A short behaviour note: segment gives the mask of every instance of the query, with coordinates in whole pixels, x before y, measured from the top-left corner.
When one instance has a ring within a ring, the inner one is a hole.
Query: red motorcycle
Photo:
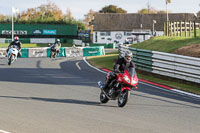
[[[100,81],[99,80],[98,84],[101,89],[100,98],[101,103],[106,103],[110,100],[114,100],[118,99],[118,106],[120,107],[124,107],[126,104],[128,100],[129,95],[130,97],[130,92],[132,88],[137,88],[138,80],[136,72],[134,68],[126,68],[124,72],[125,73],[118,73],[114,74],[116,75],[115,77],[109,84],[106,92],[102,90],[103,86],[103,83]],[[107,75],[106,80],[108,80],[108,79],[112,73],[110,71]]]

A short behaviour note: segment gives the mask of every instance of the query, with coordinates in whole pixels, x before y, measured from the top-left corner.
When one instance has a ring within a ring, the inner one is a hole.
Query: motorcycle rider
[[[20,37],[16,36],[14,37],[14,41],[12,41],[8,47],[8,49],[6,51],[8,54],[8,51],[11,46],[14,45],[18,46],[18,57],[21,57],[21,45],[22,45],[20,41],[19,42],[19,38]]]
[[[131,68],[131,67],[135,68],[135,65],[133,61],[132,60],[133,55],[132,52],[128,51],[126,51],[124,57],[120,58],[119,57],[114,66],[114,71],[112,72],[111,73],[109,77],[108,76],[108,80],[106,80],[105,85],[103,87],[104,92],[106,92],[108,90],[108,86],[111,82],[112,80],[116,78],[116,73],[123,73],[126,67],[127,68]]]
[[[61,46],[60,39],[57,39],[55,43],[51,46],[51,51],[55,51],[56,50],[57,55],[60,51]]]

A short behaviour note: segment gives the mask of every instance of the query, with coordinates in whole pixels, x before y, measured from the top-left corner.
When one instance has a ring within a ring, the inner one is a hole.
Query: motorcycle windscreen
[[[17,45],[12,45],[12,48],[20,49],[19,48]]]
[[[136,73],[135,68],[127,68],[128,74],[129,72],[130,77],[134,78],[134,77]]]

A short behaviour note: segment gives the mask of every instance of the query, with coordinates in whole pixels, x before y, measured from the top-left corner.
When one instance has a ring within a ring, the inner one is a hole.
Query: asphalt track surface
[[[116,101],[110,101],[106,104],[100,104],[99,99],[100,90],[97,85],[97,81],[104,80],[105,74],[98,71],[90,67],[80,58],[73,59],[61,58],[52,59],[46,58],[29,58],[27,59],[19,59],[10,66],[7,65],[6,59],[0,59],[0,131],[6,131],[12,133],[103,133],[185,133],[199,133],[200,129],[200,99],[198,98],[177,94],[171,91],[156,87],[143,83],[139,83],[138,90],[131,91],[131,95],[127,105],[123,108],[119,108]]]

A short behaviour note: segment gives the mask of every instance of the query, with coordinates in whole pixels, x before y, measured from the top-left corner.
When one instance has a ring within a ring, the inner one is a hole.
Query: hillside
[[[200,32],[198,32],[198,34],[197,38],[189,37],[167,37],[163,36],[157,37],[152,38],[141,43],[131,45],[131,47],[137,48],[140,49],[144,49],[148,50],[164,52],[169,53],[174,53],[182,55],[197,57],[200,57]]]

